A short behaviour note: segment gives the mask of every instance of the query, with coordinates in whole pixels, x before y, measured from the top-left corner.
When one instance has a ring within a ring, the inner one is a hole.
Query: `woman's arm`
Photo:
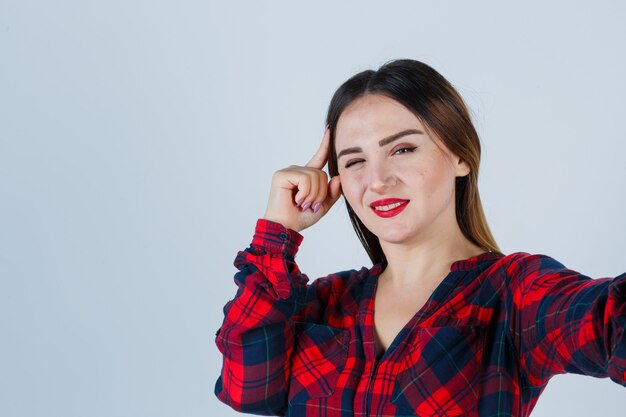
[[[526,374],[529,384],[534,387],[543,387],[553,375],[564,373],[574,373],[600,377],[609,377],[614,381],[626,387],[626,273],[614,278],[593,279],[567,268],[552,258],[542,255],[514,254],[506,273],[510,278],[511,297],[508,301],[513,342],[517,348],[522,369]]]
[[[256,231],[251,246],[238,254],[234,264],[239,270],[234,277],[238,288],[236,296],[224,307],[225,319],[216,336],[217,347],[223,355],[223,368],[214,390],[220,400],[238,411],[266,414],[282,414],[286,405],[287,385],[289,378],[289,359],[294,343],[294,318],[306,303],[307,293],[307,277],[300,272],[293,258],[303,237],[296,232],[285,228],[280,224],[260,219],[257,223]]]
[[[235,281],[239,287],[235,298],[224,307],[225,319],[216,336],[216,343],[223,356],[223,369],[216,385],[215,392],[219,399],[238,411],[260,414],[284,414],[287,401],[287,393],[290,376],[290,359],[294,346],[295,322],[303,319],[296,317],[309,305],[307,316],[321,314],[327,302],[316,293],[319,282],[307,287],[308,278],[299,271],[294,259],[302,237],[298,232],[314,224],[327,213],[340,196],[340,184],[338,176],[329,181],[326,173],[322,171],[327,159],[330,135],[327,129],[317,152],[305,166],[292,166],[278,171],[273,175],[269,198],[264,218],[259,220],[251,246],[238,254],[234,265],[240,270],[235,276]]]

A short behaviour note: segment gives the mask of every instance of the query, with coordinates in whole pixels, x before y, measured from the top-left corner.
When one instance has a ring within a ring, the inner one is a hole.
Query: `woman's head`
[[[400,131],[415,125],[422,133],[410,133],[388,145],[387,154],[393,152],[394,158],[383,159],[367,180],[372,187],[386,187],[383,183],[388,173],[389,181],[402,183],[399,189],[400,198],[409,198],[408,194],[417,190],[421,197],[432,197],[435,192],[439,197],[428,204],[433,216],[437,215],[436,210],[445,210],[445,188],[452,187],[454,216],[462,232],[469,241],[486,250],[499,251],[486,223],[479,197],[477,182],[480,157],[480,142],[467,110],[460,96],[447,80],[429,66],[415,60],[395,60],[384,65],[376,71],[368,70],[355,75],[340,86],[333,96],[328,110],[327,119],[331,134],[331,144],[328,164],[330,176],[338,175],[341,170],[352,178],[358,178],[359,154],[349,162],[350,155],[340,155],[341,168],[338,164],[337,152],[343,150],[337,148],[337,141],[354,145],[354,140],[350,141],[337,136],[339,127],[344,132],[352,132],[352,138],[374,130],[378,133]],[[386,260],[377,236],[381,234],[381,230],[369,230],[362,220],[369,221],[364,216],[370,215],[361,207],[352,207],[344,189],[349,215],[356,232],[373,262],[386,264]],[[424,151],[419,157],[428,159],[428,165],[416,155],[396,156],[410,151],[414,145],[425,151],[427,141],[438,148],[431,147],[427,157]],[[377,148],[373,144],[370,150],[360,149],[365,153],[370,152],[368,168],[377,163],[374,157]],[[415,169],[412,173],[409,163],[427,167],[421,171]],[[378,191],[374,188],[365,198],[371,200]],[[416,200],[426,200],[418,197],[410,203],[414,208]],[[370,181],[379,181],[378,186]],[[426,180],[430,188],[424,186]]]

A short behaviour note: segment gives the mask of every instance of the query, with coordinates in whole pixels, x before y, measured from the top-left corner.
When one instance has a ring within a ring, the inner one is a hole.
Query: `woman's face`
[[[364,225],[382,241],[403,244],[429,239],[456,227],[455,205],[455,177],[469,174],[469,167],[456,156],[450,152],[438,138],[430,136],[418,118],[399,102],[382,95],[370,94],[359,98],[346,107],[338,121],[335,133],[335,148],[338,158],[338,169],[344,196]]]

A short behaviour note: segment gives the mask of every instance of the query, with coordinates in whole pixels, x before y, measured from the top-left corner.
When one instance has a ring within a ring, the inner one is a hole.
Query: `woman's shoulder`
[[[538,278],[544,280],[548,278],[558,279],[565,276],[583,276],[579,272],[569,269],[562,263],[551,256],[545,254],[519,251],[503,255],[495,260],[484,272],[492,279],[505,280],[509,285],[533,282]]]
[[[354,300],[359,299],[365,294],[370,293],[376,281],[376,278],[381,270],[376,264],[374,267],[362,267],[359,269],[352,269],[344,270],[320,277],[313,281],[311,287],[315,289],[315,292],[319,298],[329,300],[331,297],[343,300],[347,297]]]
[[[362,285],[368,281],[368,278],[378,276],[382,270],[381,266],[378,264],[371,267],[364,266],[359,269],[349,269],[336,272],[318,278],[314,281],[319,285],[324,285],[338,287],[338,286],[342,287],[358,285]]]
[[[499,264],[506,267],[509,272],[514,272],[518,270],[530,270],[553,269],[562,269],[566,267],[563,264],[554,258],[546,254],[518,251],[502,256],[498,261]]]

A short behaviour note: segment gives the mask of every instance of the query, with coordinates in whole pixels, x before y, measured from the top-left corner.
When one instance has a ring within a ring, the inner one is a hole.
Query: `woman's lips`
[[[375,214],[383,218],[387,218],[395,216],[402,212],[407,206],[410,200],[396,199],[381,199],[383,200],[378,200],[371,203],[370,206]]]

